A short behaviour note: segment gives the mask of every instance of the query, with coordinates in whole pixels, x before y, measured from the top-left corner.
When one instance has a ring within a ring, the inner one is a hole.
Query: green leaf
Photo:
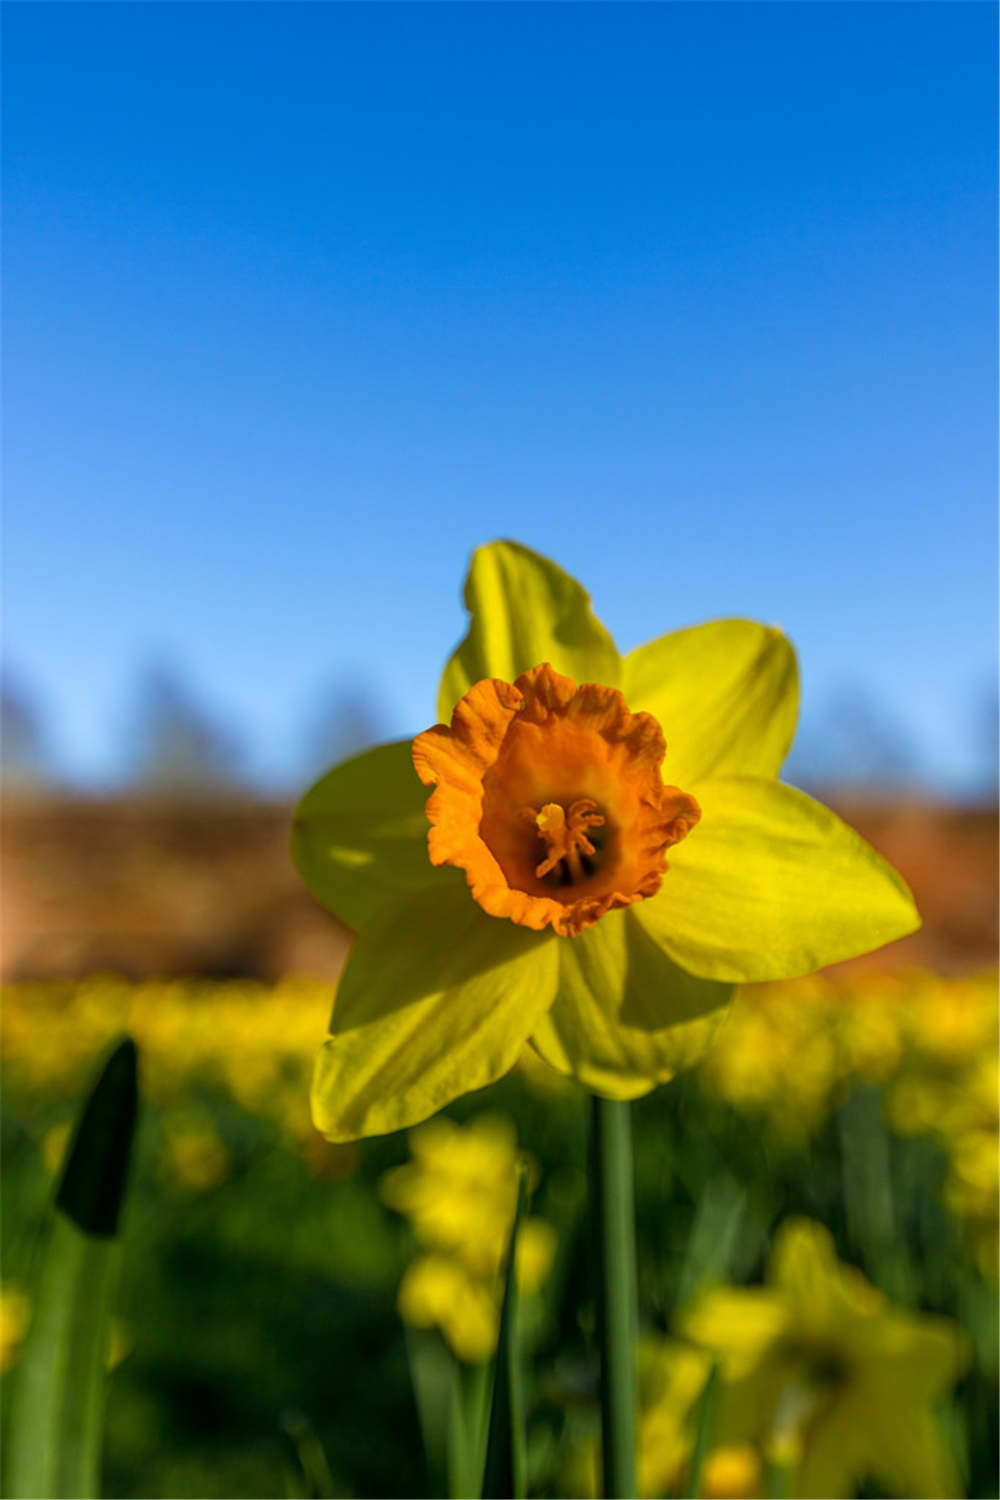
[[[745,619],[722,619],[665,635],[631,652],[624,660],[623,691],[630,710],[651,712],[659,722],[667,739],[667,753],[663,766],[664,781],[690,791],[703,778],[727,775],[776,776],[792,743],[798,711],[798,672],[794,648],[779,630]]]
[[[511,684],[524,671],[545,662],[577,683],[596,682],[617,688],[621,675],[621,660],[612,638],[591,611],[589,595],[578,582],[547,558],[513,541],[496,541],[474,552],[464,590],[464,600],[471,617],[468,632],[445,667],[438,699],[438,720],[447,724],[457,701],[476,683],[486,678],[499,678]]]
[[[312,1090],[313,1117],[318,1129],[331,1140],[345,1140],[393,1131],[423,1120],[461,1094],[485,1086],[511,1069],[526,1038],[554,997],[557,978],[556,939],[550,932],[538,933],[484,913],[464,887],[425,891],[397,900],[366,925],[355,942],[339,984],[331,1024],[331,1035],[317,1061]]]
[[[720,1369],[719,1363],[715,1362],[711,1367],[703,1390],[699,1400],[696,1435],[685,1494],[691,1500],[696,1500],[700,1492],[703,1468],[708,1449],[709,1438],[713,1427],[715,1401]]]
[[[507,1258],[504,1293],[494,1374],[493,1392],[482,1494],[483,1500],[522,1500],[526,1493],[526,1444],[518,1326],[518,1292],[516,1270],[517,1238],[525,1208],[527,1192],[526,1174],[522,1165],[519,1172],[518,1193]]]
[[[308,1417],[301,1411],[290,1409],[280,1414],[279,1424],[287,1439],[295,1458],[295,1467],[291,1472],[295,1494],[303,1500],[332,1500],[338,1494],[323,1447]]]
[[[135,1045],[127,1039],[111,1054],[83,1111],[57,1196],[52,1231],[36,1297],[33,1322],[14,1378],[7,1459],[6,1495],[44,1500],[68,1500],[99,1495],[99,1469],[111,1301],[118,1268],[119,1247],[115,1238],[137,1108]]]
[[[532,1045],[550,1066],[575,1077],[600,1096],[627,1100],[645,1094],[694,1060],[709,1042],[732,987],[699,979],[682,970],[643,928],[639,919],[642,902],[626,909],[610,912],[576,938],[559,938],[559,992],[550,1010],[541,1017],[532,1035]]]
[[[879,947],[918,928],[921,922],[908,889],[896,871],[831,811],[790,786],[749,777],[729,777],[704,782],[696,789],[703,817],[685,840],[670,851],[670,866],[660,891],[635,910],[644,928],[690,973],[715,980],[738,982],[792,978]]]
[[[56,1198],[56,1205],[85,1233],[99,1237],[113,1237],[117,1230],[137,1112],[137,1057],[135,1043],[126,1037],[111,1054],[93,1090],[86,1101],[71,1142]]]
[[[436,1331],[405,1327],[407,1355],[428,1470],[428,1495],[447,1495],[453,1500],[464,1500],[479,1493],[483,1468],[483,1452],[488,1365],[465,1365],[458,1360]]]
[[[403,894],[433,886],[464,885],[464,873],[454,869],[436,869],[430,863],[427,850],[428,823],[424,808],[429,793],[418,779],[411,760],[411,741],[400,741],[376,747],[333,768],[301,800],[293,817],[292,856],[300,875],[314,896],[351,928],[358,929],[388,903]]]
[[[436,1330],[417,1329],[404,1325],[407,1358],[428,1473],[428,1495],[452,1494],[448,1481],[449,1416],[457,1401],[456,1391],[458,1382],[457,1361]]]

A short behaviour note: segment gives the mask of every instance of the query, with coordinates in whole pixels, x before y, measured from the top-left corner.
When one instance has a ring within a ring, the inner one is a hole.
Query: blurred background
[[[901,869],[924,915],[923,931],[800,992],[745,992],[730,1046],[638,1109],[644,1309],[661,1335],[702,1276],[759,1281],[775,1226],[796,1211],[833,1227],[839,1250],[894,1298],[960,1322],[978,1350],[946,1419],[968,1494],[995,1494],[995,1096],[981,1060],[995,1056],[996,855],[995,420],[995,11],[981,4],[8,5],[5,18],[6,477],[2,699],[5,1166],[4,1362],[14,1361],[30,1315],[34,1256],[70,1119],[101,1052],[123,1028],[138,1036],[146,1089],[106,1460],[108,1494],[424,1493],[424,1458],[394,1296],[414,1244],[376,1185],[408,1153],[405,1139],[327,1148],[308,1124],[308,1072],[349,936],[300,889],[287,857],[290,806],[328,764],[384,739],[413,735],[433,721],[438,674],[465,625],[459,586],[474,546],[507,535],[550,555],[584,582],[621,649],[702,619],[739,613],[782,625],[801,652],[803,719],[785,778],[827,799]],[[589,1363],[582,1215],[583,1104],[529,1067],[476,1108],[502,1108],[541,1163],[539,1202],[560,1237],[544,1318],[533,1485],[542,1494],[574,1484],[554,1456],[585,1440]],[[325,1479],[303,1457],[303,1420],[329,1454]],[[352,1384],[343,1350],[364,1355],[369,1379]],[[678,1107],[703,1141],[683,1151]]]

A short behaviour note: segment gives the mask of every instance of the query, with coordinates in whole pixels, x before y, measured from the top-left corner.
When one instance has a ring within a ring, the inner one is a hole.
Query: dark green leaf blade
[[[517,1237],[527,1198],[526,1174],[522,1167],[519,1176],[518,1195],[507,1260],[505,1289],[500,1326],[482,1493],[483,1500],[522,1500],[526,1492],[526,1445],[518,1334],[518,1295],[516,1273],[516,1255]]]
[[[116,1234],[138,1106],[136,1045],[126,1037],[112,1053],[82,1111],[73,1137],[55,1203],[85,1234],[108,1238]]]
[[[120,1254],[116,1235],[137,1111],[136,1048],[127,1038],[109,1058],[82,1112],[57,1195],[51,1234],[37,1291],[33,1321],[13,1383],[5,1494],[15,1500],[91,1500],[99,1494],[99,1471],[110,1313]]]

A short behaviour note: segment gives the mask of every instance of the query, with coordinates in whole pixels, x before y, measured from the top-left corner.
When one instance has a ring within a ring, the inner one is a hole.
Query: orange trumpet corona
[[[561,936],[575,937],[611,909],[624,907],[657,893],[667,867],[666,850],[684,838],[700,819],[699,805],[689,794],[663,783],[660,768],[667,746],[658,721],[649,713],[631,714],[620,691],[593,683],[578,686],[545,663],[519,676],[514,684],[490,678],[475,684],[455,707],[450,726],[438,725],[420,734],[413,743],[413,762],[420,780],[437,788],[427,801],[429,858],[433,864],[463,867],[473,896],[486,913],[538,930],[550,925]]]

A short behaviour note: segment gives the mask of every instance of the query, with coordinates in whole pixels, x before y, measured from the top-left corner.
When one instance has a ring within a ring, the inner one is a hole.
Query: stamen
[[[587,830],[604,824],[605,819],[597,810],[597,803],[588,798],[580,798],[571,803],[567,813],[559,803],[546,803],[538,813],[530,806],[521,810],[521,817],[534,824],[546,847],[546,857],[535,869],[536,878],[542,879],[563,862],[564,883],[575,883],[585,879],[593,872],[592,858],[596,853],[596,848],[589,838]]]

